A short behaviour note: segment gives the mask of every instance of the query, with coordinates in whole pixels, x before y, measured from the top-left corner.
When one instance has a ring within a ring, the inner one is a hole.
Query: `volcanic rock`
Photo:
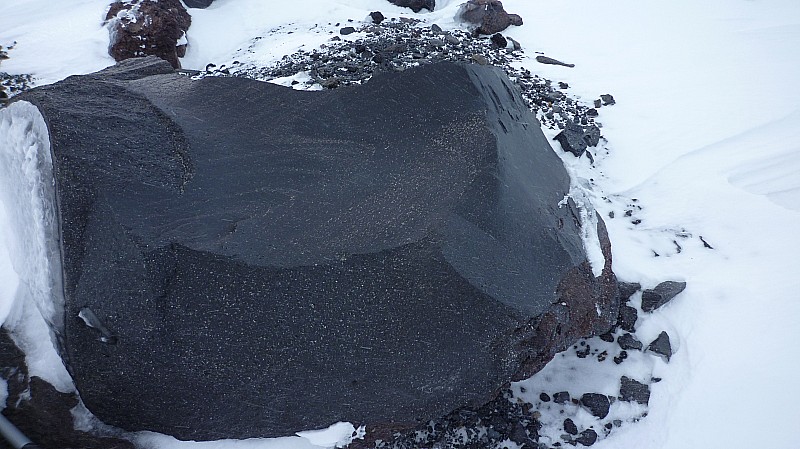
[[[553,399],[555,403],[561,404],[566,403],[570,401],[570,394],[565,391],[561,391],[563,392],[558,392],[554,394]]]
[[[604,94],[600,96],[600,98],[603,104],[607,106],[615,104],[615,100],[613,96],[610,94]]]
[[[424,8],[432,12],[435,8],[435,0],[387,0],[391,3],[397,6],[410,8],[413,12],[418,13]]]
[[[578,429],[576,425],[571,418],[566,418],[563,423],[563,427],[565,432],[571,435],[577,435],[578,433]]]
[[[149,58],[128,60],[103,71],[36,88],[14,98],[35,104],[47,121],[55,167],[65,304],[61,351],[86,406],[104,422],[129,430],[152,430],[185,439],[213,439],[284,435],[341,421],[403,428],[462,407],[486,404],[507,382],[529,377],[577,339],[607,332],[616,316],[617,282],[611,268],[611,247],[602,220],[596,226],[606,264],[596,278],[584,252],[576,204],[563,201],[571,181],[516,87],[499,68],[441,63],[378,76],[359,87],[306,92],[241,78],[190,78],[174,73],[168,63]],[[91,322],[98,322],[116,339],[103,341]],[[97,318],[88,322],[78,316],[87,307]]]
[[[669,335],[663,330],[656,339],[648,345],[648,350],[656,354],[665,358],[668,363],[672,355],[672,350]]]
[[[669,302],[686,288],[686,282],[665,281],[659,284],[653,289],[644,290],[642,293],[642,302],[641,307],[644,312],[651,312]]]
[[[561,132],[553,138],[561,144],[563,150],[571,153],[578,157],[585,153],[588,147],[594,147],[599,143],[600,135],[600,130],[594,125],[586,126],[582,126],[570,121]]]
[[[518,15],[514,14],[508,14],[504,9],[501,1],[495,0],[470,0],[462,5],[457,16],[459,19],[477,26],[475,31],[480,34],[491,35],[498,33],[513,25],[519,26],[523,24],[522,18]]]
[[[648,385],[639,382],[633,379],[623,376],[621,379],[620,396],[620,400],[630,402],[635,402],[646,405],[648,404],[650,395],[650,390]]]
[[[585,393],[580,400],[581,404],[589,410],[591,414],[599,418],[605,418],[608,414],[610,406],[610,402],[608,397],[602,394],[594,393]]]
[[[106,17],[111,39],[109,53],[117,62],[131,58],[153,55],[168,61],[175,68],[180,68],[179,58],[185,55],[186,45],[178,42],[185,38],[185,34],[191,23],[191,19],[180,0],[143,0],[139,2],[131,3],[119,1],[112,3]]]

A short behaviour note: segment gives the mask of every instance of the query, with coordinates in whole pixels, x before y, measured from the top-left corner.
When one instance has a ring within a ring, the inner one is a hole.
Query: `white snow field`
[[[544,78],[570,83],[566,93],[588,104],[601,94],[612,93],[618,104],[599,108],[605,147],[596,151],[596,163],[561,154],[576,183],[593,186],[588,194],[607,223],[612,242],[615,270],[620,278],[650,288],[664,280],[686,280],[688,288],[670,303],[639,320],[637,334],[646,345],[662,331],[668,331],[675,353],[670,362],[645,354],[635,356],[633,377],[656,376],[664,379],[653,385],[647,418],[624,426],[593,446],[602,449],[797,448],[794,430],[800,419],[796,341],[800,338],[800,236],[800,3],[796,0],[505,0],[506,11],[521,14],[526,24],[503,33],[519,41],[529,57],[521,63]],[[452,20],[460,1],[439,0],[436,12],[416,14],[382,0],[298,0],[281,4],[260,0],[218,0],[207,10],[190,10],[194,21],[188,33],[189,49],[183,67],[202,70],[208,63],[227,64],[234,60],[265,65],[301,48],[314,48],[328,40],[335,24],[364,20],[370,11],[380,10],[388,17],[415,17],[448,28],[461,26]],[[0,46],[17,42],[0,71],[33,74],[38,84],[52,83],[69,75],[94,71],[114,63],[107,54],[108,34],[101,22],[108,0],[3,0],[0,4]],[[43,231],[25,231],[21,223],[36,221],[37,194],[22,190],[20,182],[38,182],[6,153],[12,142],[26,141],[25,128],[12,136],[5,124],[0,130],[1,179],[0,190],[0,317],[9,326],[27,326],[24,341],[31,345],[48,341],[31,301],[48,286],[42,280]],[[342,423],[325,433],[278,439],[190,443],[151,433],[137,433],[135,441],[146,448],[304,448],[334,446],[354,429]],[[620,371],[593,371],[557,358],[540,374],[524,382],[530,387],[617,394]],[[29,363],[64,392],[72,388],[42,344],[28,352]],[[576,65],[572,68],[536,64],[536,52]],[[642,410],[620,410],[632,416]]]

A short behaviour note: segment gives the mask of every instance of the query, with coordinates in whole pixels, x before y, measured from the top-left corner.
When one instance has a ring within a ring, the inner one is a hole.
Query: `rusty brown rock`
[[[519,26],[523,24],[522,18],[516,14],[509,14],[505,11],[501,1],[497,0],[469,0],[467,3],[463,4],[457,16],[459,19],[472,24],[477,25],[476,32],[480,34],[492,35],[502,31],[512,25]]]
[[[106,17],[111,39],[109,53],[117,62],[131,58],[153,55],[168,61],[175,68],[180,68],[179,58],[185,55],[187,45],[178,43],[183,38],[191,23],[191,17],[179,0],[141,0],[133,2],[117,1],[111,5]]]

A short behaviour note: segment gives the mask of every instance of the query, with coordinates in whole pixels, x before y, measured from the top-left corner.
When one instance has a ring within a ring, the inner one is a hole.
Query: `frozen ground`
[[[638,375],[664,378],[653,386],[648,416],[634,425],[624,426],[594,448],[794,448],[800,391],[795,380],[800,367],[793,345],[800,335],[800,272],[795,263],[800,246],[796,231],[800,226],[800,59],[800,3],[795,0],[726,0],[651,2],[632,0],[505,0],[506,10],[522,15],[526,24],[506,33],[520,42],[530,58],[520,63],[546,78],[569,83],[567,93],[589,103],[601,94],[612,93],[618,104],[599,109],[608,153],[598,150],[596,167],[567,155],[564,159],[575,179],[591,180],[595,205],[606,219],[613,244],[615,270],[623,280],[640,282],[648,288],[665,279],[685,280],[689,287],[673,302],[639,322],[639,334],[644,342],[666,329],[677,351],[668,365],[653,357],[640,360]],[[200,70],[208,63],[225,64],[237,59],[264,65],[300,48],[312,48],[326,41],[347,19],[364,20],[370,11],[379,10],[389,17],[412,16],[450,28],[458,1],[440,1],[435,13],[414,14],[380,0],[298,0],[281,9],[260,0],[218,0],[209,10],[192,10],[193,24],[189,32],[190,50],[182,64]],[[92,72],[113,62],[106,54],[107,32],[100,26],[105,0],[74,0],[55,3],[43,0],[8,0],[0,3],[0,45],[18,43],[0,69],[12,73],[32,73],[40,84],[52,82],[71,74]],[[0,208],[0,314],[10,313],[31,279],[14,262],[28,258],[10,212],[15,197],[6,188]],[[618,376],[612,371],[556,360],[541,375],[525,382],[531,390],[566,388],[616,394]],[[229,442],[230,447],[310,447],[307,439]],[[183,447],[185,443],[145,433],[138,440],[145,447]],[[541,65],[532,60],[535,51],[577,65],[573,68]],[[578,382],[558,386],[558,371],[576,368]],[[252,41],[280,29],[271,38]]]

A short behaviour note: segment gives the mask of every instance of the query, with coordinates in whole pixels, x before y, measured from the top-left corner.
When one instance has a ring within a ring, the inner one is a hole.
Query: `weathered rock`
[[[570,63],[565,63],[556,59],[545,56],[540,55],[536,57],[536,61],[543,64],[552,65],[556,65],[563,66],[571,68],[575,67],[575,65]]]
[[[597,228],[606,262],[600,277],[595,277],[585,255],[574,203],[558,206],[569,189],[569,178],[518,91],[499,68],[439,63],[380,76],[357,88],[304,92],[239,78],[190,78],[173,73],[168,64],[152,59],[126,61],[105,71],[34,89],[19,97],[38,106],[48,124],[55,163],[66,302],[63,352],[86,406],[105,422],[131,430],[152,430],[191,440],[283,435],[340,421],[401,427],[463,407],[484,404],[507,382],[528,377],[579,338],[608,331],[616,314],[617,291],[607,233],[601,220]],[[78,313],[89,307],[118,344],[103,343]]]
[[[413,12],[418,13],[423,9],[427,9],[429,11],[434,11],[435,7],[435,0],[387,0],[391,3],[397,6],[410,8]]]
[[[642,293],[642,302],[641,307],[644,312],[650,312],[666,304],[683,291],[686,287],[686,282],[665,281],[659,284],[653,289],[644,290]]]
[[[646,405],[648,404],[650,395],[650,390],[648,385],[639,382],[633,379],[623,376],[621,379],[620,396],[620,400],[630,402],[635,402]]]
[[[475,30],[478,34],[492,35],[500,32],[512,25],[519,26],[523,24],[522,19],[519,15],[513,14],[508,14],[504,9],[501,1],[495,0],[470,0],[462,5],[457,15],[459,19],[477,26]]]
[[[629,300],[631,296],[641,289],[641,285],[637,283],[619,282],[618,285],[620,300],[621,303],[625,303]]]
[[[576,425],[572,419],[568,418],[566,418],[563,423],[563,427],[565,432],[571,435],[577,435],[578,433],[578,429]]]
[[[617,339],[618,345],[624,350],[640,350],[643,348],[643,344],[633,335],[629,333],[625,333]]]
[[[622,329],[628,332],[635,332],[635,324],[638,318],[638,313],[636,309],[630,306],[624,304],[619,306],[619,311],[616,325],[621,329]]]
[[[602,394],[594,393],[587,393],[581,396],[580,403],[589,410],[591,414],[599,418],[605,418],[608,414],[610,406],[610,402],[608,397]]]
[[[670,339],[668,334],[663,330],[656,339],[648,345],[648,350],[658,355],[663,357],[668,362],[672,355],[672,351]]]
[[[351,26],[347,26],[349,27],[344,27],[340,29],[340,34],[343,35],[347,35],[352,34],[356,32],[355,28]]]
[[[370,17],[372,20],[374,24],[379,24],[385,20],[385,16],[379,11],[375,11],[370,13]]]
[[[575,441],[580,444],[584,446],[590,446],[594,444],[597,440],[598,436],[596,432],[592,429],[585,429]]]
[[[551,401],[551,397],[546,393],[542,392],[541,394],[540,392],[539,399],[543,402],[549,402]]]
[[[506,48],[508,45],[508,41],[502,34],[499,33],[493,34],[490,40],[496,47],[501,48]]]
[[[610,105],[614,105],[615,101],[614,97],[610,94],[604,94],[599,96],[602,101],[603,105],[609,106]]]
[[[588,147],[588,145],[584,137],[585,132],[583,126],[571,122],[566,125],[566,128],[553,138],[561,144],[563,150],[571,153],[577,157],[579,157],[585,152]]]
[[[186,45],[179,42],[184,38],[192,20],[180,0],[143,0],[132,3],[117,1],[111,5],[106,17],[109,29],[111,43],[108,53],[118,62],[126,59],[151,55],[167,60],[175,69],[180,67],[179,57],[185,56]]]

